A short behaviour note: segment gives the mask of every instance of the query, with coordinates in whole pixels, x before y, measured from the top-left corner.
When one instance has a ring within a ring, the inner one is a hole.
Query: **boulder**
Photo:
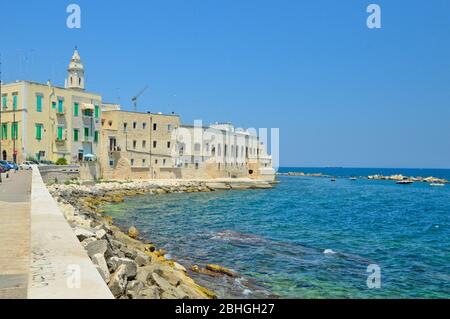
[[[135,278],[137,274],[137,267],[136,263],[132,260],[127,258],[111,257],[108,261],[108,265],[111,270],[112,271],[116,271],[120,266],[125,265],[126,269],[126,274],[127,278]]]
[[[103,255],[104,254],[96,254],[91,257],[92,261],[96,267],[102,277],[105,281],[107,283],[109,282],[110,276],[110,275],[106,261]]]
[[[208,264],[207,266],[206,264],[206,269],[211,271],[214,272],[219,273],[232,277],[236,277],[237,275],[236,273],[224,267],[218,265],[212,264]]]
[[[108,286],[114,297],[118,298],[124,295],[127,284],[126,265],[122,264],[124,265],[120,265],[111,277]]]
[[[127,296],[131,299],[137,299],[142,289],[145,287],[143,283],[139,281],[135,280],[128,282],[126,289],[126,292]]]
[[[107,234],[105,230],[104,229],[100,229],[96,231],[95,234],[96,238],[99,239],[103,239],[106,235]]]
[[[79,241],[81,242],[86,239],[89,238],[94,237],[95,235],[94,231],[90,229],[83,227],[75,227],[74,230],[74,232]]]
[[[150,263],[150,257],[146,254],[139,251],[137,251],[137,255],[134,260],[135,260],[136,264],[141,267],[142,266],[144,266]]]
[[[173,262],[173,265],[174,269],[179,270],[177,271],[181,271],[185,273],[187,272],[186,268],[180,264],[176,262]]]
[[[161,298],[160,294],[160,290],[158,286],[154,285],[148,287],[146,287],[142,290],[140,292],[137,298],[138,299],[159,299]]]
[[[128,236],[134,239],[138,238],[139,232],[136,227],[133,226],[129,228],[128,232]]]
[[[98,240],[88,243],[85,247],[86,250],[89,256],[90,257],[91,257],[97,254],[101,254],[104,255],[107,249],[107,241],[102,239],[103,240]]]

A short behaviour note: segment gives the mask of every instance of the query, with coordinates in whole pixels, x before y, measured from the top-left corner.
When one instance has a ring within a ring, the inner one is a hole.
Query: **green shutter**
[[[37,140],[41,140],[42,138],[42,124],[36,124],[36,138]]]
[[[94,142],[97,143],[98,141],[99,133],[100,132],[96,131],[94,133]]]
[[[54,100],[52,103],[52,109],[56,109],[56,103]]]
[[[61,141],[63,140],[63,127],[58,127],[57,136],[58,140]]]
[[[58,113],[63,113],[63,101],[64,100],[60,99],[58,101]]]
[[[17,110],[17,95],[15,95],[17,94],[13,95],[13,110]]]
[[[74,103],[74,116],[79,116],[79,103]]]
[[[97,105],[95,105],[95,118],[99,118],[99,106]]]
[[[7,108],[7,96],[5,95],[3,96],[2,97],[2,101],[3,109]]]
[[[76,142],[77,142],[79,138],[79,131],[78,129],[74,129],[73,134],[75,143]]]
[[[2,140],[6,140],[8,137],[8,125],[7,123],[3,123],[2,126],[1,138]]]
[[[89,129],[90,128],[86,127],[84,129],[84,135],[86,141],[89,136]]]
[[[41,95],[37,95],[37,112],[42,112],[42,97]]]
[[[18,138],[18,124],[17,122],[13,122],[11,128],[11,137],[12,139],[17,140]]]

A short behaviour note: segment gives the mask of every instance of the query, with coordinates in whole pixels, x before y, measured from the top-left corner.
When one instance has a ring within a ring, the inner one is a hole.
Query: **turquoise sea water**
[[[158,246],[166,249],[170,256],[187,266],[214,263],[233,269],[241,275],[238,279],[212,279],[205,276],[192,274],[198,281],[218,292],[221,297],[267,297],[272,295],[287,298],[450,298],[450,184],[443,187],[432,187],[425,183],[416,183],[409,185],[397,185],[393,182],[362,179],[352,181],[347,177],[399,173],[411,176],[435,176],[450,179],[450,170],[388,170],[319,168],[315,169],[281,169],[280,171],[322,172],[337,177],[336,183],[327,178],[279,176],[279,183],[273,189],[263,190],[220,191],[210,193],[147,195],[132,198],[121,204],[110,205],[105,209],[119,224],[135,226]],[[381,289],[367,289],[368,264],[378,264],[381,269]],[[333,254],[323,254],[326,249],[333,250]]]

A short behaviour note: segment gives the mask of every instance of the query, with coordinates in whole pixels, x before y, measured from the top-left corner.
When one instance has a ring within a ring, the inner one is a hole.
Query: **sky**
[[[416,168],[450,168],[450,2],[446,0],[415,1],[411,0],[382,1],[284,0],[226,0],[155,1],[151,0],[105,1],[78,0],[66,1],[0,1],[0,52],[2,56],[3,82],[22,80],[45,82],[50,79],[54,85],[63,86],[67,67],[76,44],[86,69],[86,87],[88,91],[102,94],[104,102],[121,102],[124,109],[131,109],[131,98],[148,84],[149,88],[138,100],[138,110],[180,114],[183,124],[192,124],[194,120],[202,120],[204,124],[230,121],[238,127],[279,128],[279,160],[281,166],[403,167]],[[366,8],[373,2],[381,7],[381,29],[369,29],[366,24],[367,16]],[[81,7],[81,29],[68,29],[66,8],[72,2]]]

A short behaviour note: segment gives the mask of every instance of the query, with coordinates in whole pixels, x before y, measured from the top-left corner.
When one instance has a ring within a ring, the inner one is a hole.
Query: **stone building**
[[[60,158],[65,158],[68,163],[77,163],[95,157],[99,149],[100,125],[102,98],[99,94],[84,92],[84,68],[77,50],[75,50],[69,65],[65,88],[54,86],[49,82],[44,84],[27,81],[19,81],[2,85],[1,104],[2,117],[0,137],[2,141],[1,158],[20,163],[28,159],[55,161]]]

